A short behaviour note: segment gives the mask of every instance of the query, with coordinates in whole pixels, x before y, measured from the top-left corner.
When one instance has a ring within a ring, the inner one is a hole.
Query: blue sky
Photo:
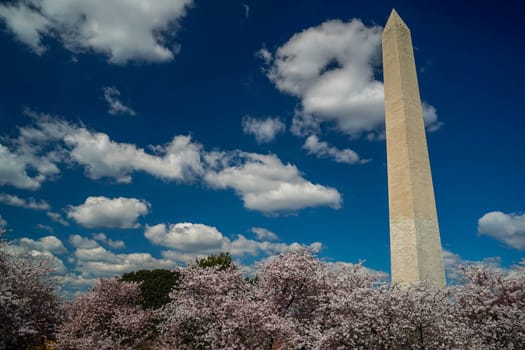
[[[64,288],[71,292],[87,289],[94,279],[143,268],[169,267],[212,253],[229,250],[240,263],[247,264],[299,244],[312,245],[328,261],[364,262],[369,268],[389,272],[389,253],[386,163],[380,46],[382,26],[394,6],[412,31],[445,258],[450,278],[458,264],[483,261],[505,269],[524,258],[525,238],[523,109],[524,49],[517,2],[495,7],[473,2],[459,7],[440,3],[400,2],[244,1],[208,2],[185,0],[120,2],[101,0],[67,2],[30,0],[5,2],[0,5],[0,121],[0,222],[16,249],[50,256],[56,262]]]

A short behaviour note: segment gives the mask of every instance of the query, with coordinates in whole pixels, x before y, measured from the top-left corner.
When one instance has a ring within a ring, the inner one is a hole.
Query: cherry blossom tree
[[[429,288],[423,283],[408,287],[390,286],[385,284],[371,288],[361,288],[339,291],[321,311],[320,316],[315,322],[320,330],[318,335],[314,337],[312,348],[318,349],[335,348],[370,349],[439,349],[462,348],[459,325],[454,318],[452,312],[454,305],[450,303],[447,292]]]
[[[141,297],[140,284],[133,282],[123,282],[114,277],[109,279],[100,279],[94,286],[92,290],[64,306],[64,321],[57,330],[57,349],[73,349],[77,350],[90,349],[112,350],[127,349],[141,349],[147,346],[155,334],[155,319],[153,311],[141,309]]]
[[[319,259],[313,251],[304,247],[269,258],[258,264],[254,278],[246,278],[241,268],[235,266],[228,254],[196,260],[195,264],[169,272],[169,276],[177,276],[167,304],[159,309],[142,309],[141,283],[123,281],[116,278],[98,280],[90,292],[60,306],[51,274],[52,270],[46,261],[18,253],[0,241],[0,349],[30,348],[56,338],[55,349],[106,349],[296,349],[307,350],[336,349],[437,349],[525,349],[525,261],[510,272],[475,265],[464,268],[464,283],[443,290],[435,289],[423,283],[406,286],[390,285],[378,274],[365,268],[360,264],[334,264]]]
[[[51,276],[52,270],[50,262],[41,256],[36,257],[14,250],[4,241],[0,239],[0,349],[22,349],[42,344],[49,339],[53,339],[58,316],[57,312],[59,301],[55,293],[56,289],[55,282]]]
[[[466,270],[466,284],[443,290],[435,289],[423,283],[406,286],[391,285],[382,280],[380,275],[367,270],[360,264],[331,264],[318,259],[310,249],[302,248],[269,259],[258,266],[255,282],[248,282],[239,269],[200,268],[193,266],[181,270],[181,285],[170,294],[171,301],[163,310],[165,344],[182,349],[439,349],[524,349],[525,309],[525,276],[523,265],[506,277],[485,267],[472,267]]]
[[[525,349],[525,259],[509,275],[482,265],[474,265],[464,268],[465,282],[453,288],[454,301],[456,306],[456,317],[464,326],[463,334],[467,335],[469,346],[474,349]]]
[[[261,266],[258,276],[262,294],[270,301],[278,314],[291,322],[297,335],[295,343],[300,349],[444,349],[454,347],[458,344],[451,303],[446,292],[432,289],[423,284],[412,286],[408,288],[393,287],[381,280],[381,275],[369,271],[360,264],[329,264],[315,257],[313,253],[307,249],[301,249],[281,255]]]
[[[180,349],[271,349],[274,343],[279,339],[289,338],[291,326],[276,313],[272,305],[259,294],[257,288],[244,277],[241,271],[233,266],[225,270],[222,266],[201,267],[194,265],[181,270],[181,282],[180,287],[174,290],[170,296],[172,300],[163,310],[165,320],[163,333],[165,339],[171,339],[171,344]]]

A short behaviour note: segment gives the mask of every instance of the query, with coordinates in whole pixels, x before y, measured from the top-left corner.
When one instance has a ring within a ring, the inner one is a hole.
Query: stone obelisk
[[[391,257],[391,272],[392,282],[404,285],[420,281],[426,281],[434,287],[442,288],[446,285],[439,229],[423,117],[410,31],[396,11],[392,10],[382,35],[382,45],[386,124],[389,209]]]

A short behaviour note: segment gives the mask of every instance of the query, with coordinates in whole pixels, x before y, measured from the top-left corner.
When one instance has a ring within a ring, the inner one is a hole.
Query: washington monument
[[[426,281],[434,287],[442,288],[446,285],[439,229],[423,117],[410,31],[396,11],[392,10],[382,35],[382,47],[385,101],[388,180],[391,258],[391,274],[393,283],[407,284],[419,281]]]

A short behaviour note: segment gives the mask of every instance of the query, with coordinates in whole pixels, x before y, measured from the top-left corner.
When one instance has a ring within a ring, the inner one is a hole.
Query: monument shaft
[[[435,287],[445,287],[445,278],[440,238],[425,131],[410,30],[393,9],[383,32],[382,42],[386,126],[388,182],[391,256],[391,272],[392,282],[403,284],[426,280]]]

